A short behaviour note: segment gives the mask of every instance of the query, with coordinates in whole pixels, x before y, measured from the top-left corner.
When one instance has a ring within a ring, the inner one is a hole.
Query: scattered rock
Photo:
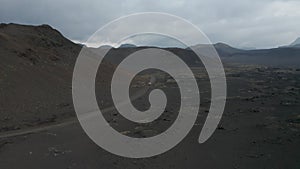
[[[69,150],[67,151],[60,150],[54,147],[49,147],[48,150],[51,155],[55,157],[62,155],[64,155],[68,153],[73,152]]]
[[[12,144],[14,142],[10,140],[2,140],[4,141],[0,141],[0,148],[1,148],[8,144]]]
[[[218,126],[217,129],[220,130],[224,130],[226,129],[222,126]]]
[[[256,113],[260,112],[261,111],[257,108],[253,108],[249,110],[251,111],[249,112]]]
[[[71,105],[68,103],[60,103],[62,104],[58,104],[57,107],[60,108],[69,107]]]
[[[0,132],[4,132],[8,131],[19,130],[20,128],[20,126],[16,125],[7,126],[5,125],[0,128]]]
[[[250,158],[259,158],[265,155],[261,153],[262,154],[247,154],[246,156]]]
[[[300,122],[300,118],[295,118],[297,119],[290,119],[286,120],[286,122],[291,123],[295,123],[299,124]]]

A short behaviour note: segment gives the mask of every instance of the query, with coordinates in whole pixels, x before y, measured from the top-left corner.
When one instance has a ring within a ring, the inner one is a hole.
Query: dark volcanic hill
[[[34,26],[23,25],[13,24],[0,24],[0,40],[1,50],[2,54],[15,54],[15,55],[25,59],[32,64],[38,64],[39,62],[50,63],[61,63],[65,62],[69,63],[70,61],[76,59],[72,56],[80,51],[80,46],[72,42],[61,35],[62,34],[48,25]]]
[[[81,48],[79,45],[75,44],[61,35],[61,33],[47,25],[35,26],[30,26],[14,24],[0,24],[0,51],[1,55],[0,70],[0,110],[1,114],[0,118],[0,131],[16,129],[31,125],[35,123],[44,123],[49,121],[55,121],[58,116],[68,116],[72,110],[71,89],[72,70],[77,56]],[[12,124],[18,124],[17,126]]]
[[[238,49],[230,46],[224,43],[217,43],[213,45],[213,46],[221,57],[228,57],[234,55],[236,53],[240,53],[244,51],[245,50]],[[199,45],[192,46],[192,48],[197,49],[204,50],[210,47],[212,45],[201,44],[197,44]]]
[[[219,54],[220,55],[223,57],[231,56],[232,55],[236,53],[240,53],[245,51],[240,49],[235,48],[223,43],[218,43],[214,45],[215,48]]]
[[[247,50],[239,49],[235,48],[223,43],[214,44],[214,46],[224,64],[229,64],[233,63],[238,64],[256,64],[269,66],[282,67],[300,67],[300,48],[292,47],[264,49]],[[201,62],[194,52],[188,48],[187,49],[177,48],[164,48],[162,49],[167,50],[177,55],[190,66],[200,66]],[[117,64],[123,59],[130,54],[138,50],[149,48],[154,48],[152,47],[147,47],[142,47],[115,48],[110,51],[108,59],[111,63]],[[204,55],[207,53],[207,49],[212,47],[204,44],[200,44],[192,47],[194,49],[199,50]]]
[[[82,46],[74,43],[66,38],[58,31],[47,25],[33,26],[14,24],[1,24],[0,27],[0,111],[0,132],[38,125],[50,122],[54,122],[60,119],[64,119],[76,115],[73,109],[71,89],[73,69],[75,64],[76,59],[82,47]],[[108,70],[113,67],[109,64],[104,64],[104,70]]]
[[[217,48],[216,48],[219,54],[223,60],[225,62],[243,64],[256,64],[277,67],[295,67],[299,68],[300,66],[300,48],[297,48],[293,47],[291,48],[276,48],[268,49],[246,50],[237,50],[232,52],[232,50],[221,50]]]
[[[255,64],[271,66],[296,67],[300,67],[300,48],[294,47],[285,47],[266,49],[244,50],[235,48],[223,43],[218,43],[213,45],[224,63],[248,64]],[[206,45],[197,45],[192,47],[194,48],[205,51],[205,49],[209,47]]]
[[[123,44],[118,47],[120,48],[136,48],[137,46],[133,44]]]

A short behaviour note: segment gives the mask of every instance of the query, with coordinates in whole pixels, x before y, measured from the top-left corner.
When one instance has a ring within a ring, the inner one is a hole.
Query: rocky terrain
[[[91,141],[81,128],[76,118],[72,102],[72,95],[71,91],[73,67],[82,45],[75,44],[61,35],[58,31],[47,25],[35,26],[29,26],[14,24],[0,24],[0,168],[11,169],[24,167],[33,169],[48,168],[149,168],[221,168],[248,169],[259,168],[263,169],[300,168],[300,155],[299,151],[300,141],[300,54],[299,49],[293,47],[258,50],[244,50],[236,49],[225,44],[216,44],[215,46],[224,64],[227,79],[228,93],[227,101],[223,117],[216,131],[210,139],[203,144],[199,144],[197,140],[210,106],[210,84],[205,70],[195,55],[189,49],[169,48],[165,49],[176,54],[190,66],[198,82],[201,95],[201,105],[198,118],[193,128],[186,138],[173,149],[161,155],[144,159],[132,159],[116,156],[104,150]],[[118,131],[125,135],[133,137],[147,137],[156,135],[167,129],[177,117],[179,106],[180,96],[178,87],[174,80],[165,73],[153,70],[149,72],[144,72],[135,78],[129,93],[136,96],[132,101],[133,105],[140,110],[145,110],[149,107],[148,96],[152,88],[160,88],[167,94],[168,103],[163,115],[152,123],[144,125],[130,123],[113,108],[106,111],[104,116],[109,124]],[[113,70],[127,55],[145,47],[122,46],[122,48],[112,49],[103,63],[96,80],[96,91],[99,107],[113,107],[110,96],[107,92],[110,88],[110,82]],[[156,76],[156,82],[149,87],[148,83],[151,76]],[[96,52],[101,49],[94,49],[90,52]]]
[[[48,25],[34,26],[11,24],[0,24],[0,51],[1,55],[0,70],[0,110],[1,114],[0,119],[0,132],[15,130],[56,122],[63,119],[67,119],[71,117],[75,117],[72,101],[71,88],[72,90],[72,77],[74,65],[82,46],[74,43],[62,36],[62,34]],[[105,71],[110,70],[113,66],[107,63],[103,68]]]

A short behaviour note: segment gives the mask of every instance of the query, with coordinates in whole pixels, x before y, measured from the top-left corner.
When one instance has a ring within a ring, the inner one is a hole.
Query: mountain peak
[[[0,23],[0,28],[10,27],[21,28],[45,28],[51,30],[55,30],[54,28],[47,24],[35,25],[37,26],[31,25],[26,25],[15,23]]]
[[[80,46],[75,44],[66,38],[57,30],[46,24],[37,26],[17,24],[13,23],[4,24],[0,24],[0,43],[2,48],[0,48],[0,52],[4,53],[8,56],[12,55],[30,61],[33,65],[41,62],[56,61],[61,60],[62,62],[73,59],[72,57],[79,52]]]
[[[133,44],[125,43],[126,44],[122,44],[118,47],[121,48],[133,48],[137,47],[137,46]]]
[[[220,42],[215,44],[214,43],[214,47],[219,48],[234,48],[229,45],[221,42]]]
[[[36,26],[28,25],[24,25],[13,23],[1,23],[0,26],[0,35],[8,40],[12,43],[20,43],[25,44],[20,46],[33,45],[37,47],[42,46],[46,47],[55,46],[63,46],[67,44],[73,44],[73,42],[72,42],[66,38],[57,30],[51,27],[50,25],[44,24]]]
[[[290,46],[299,46],[300,44],[300,37],[298,37],[295,41],[290,44]]]

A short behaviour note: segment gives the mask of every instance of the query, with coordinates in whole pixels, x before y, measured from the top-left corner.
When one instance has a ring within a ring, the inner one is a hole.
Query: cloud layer
[[[300,1],[284,0],[229,0],[225,1],[219,0],[179,0],[175,1],[171,0],[152,1],[144,0],[112,0],[108,1],[90,0],[85,1],[57,0],[47,0],[43,1],[37,0],[26,0],[22,1],[14,0],[0,0],[1,4],[0,9],[0,21],[5,23],[14,22],[26,24],[42,24],[47,23],[59,30],[67,37],[73,40],[84,42],[97,30],[106,23],[121,16],[138,12],[165,12],[185,18],[199,27],[210,38],[212,42],[224,42],[239,47],[249,47],[264,48],[275,47],[291,43],[295,39],[300,36],[300,24],[299,20],[300,16]],[[132,25],[133,27],[139,25]]]

